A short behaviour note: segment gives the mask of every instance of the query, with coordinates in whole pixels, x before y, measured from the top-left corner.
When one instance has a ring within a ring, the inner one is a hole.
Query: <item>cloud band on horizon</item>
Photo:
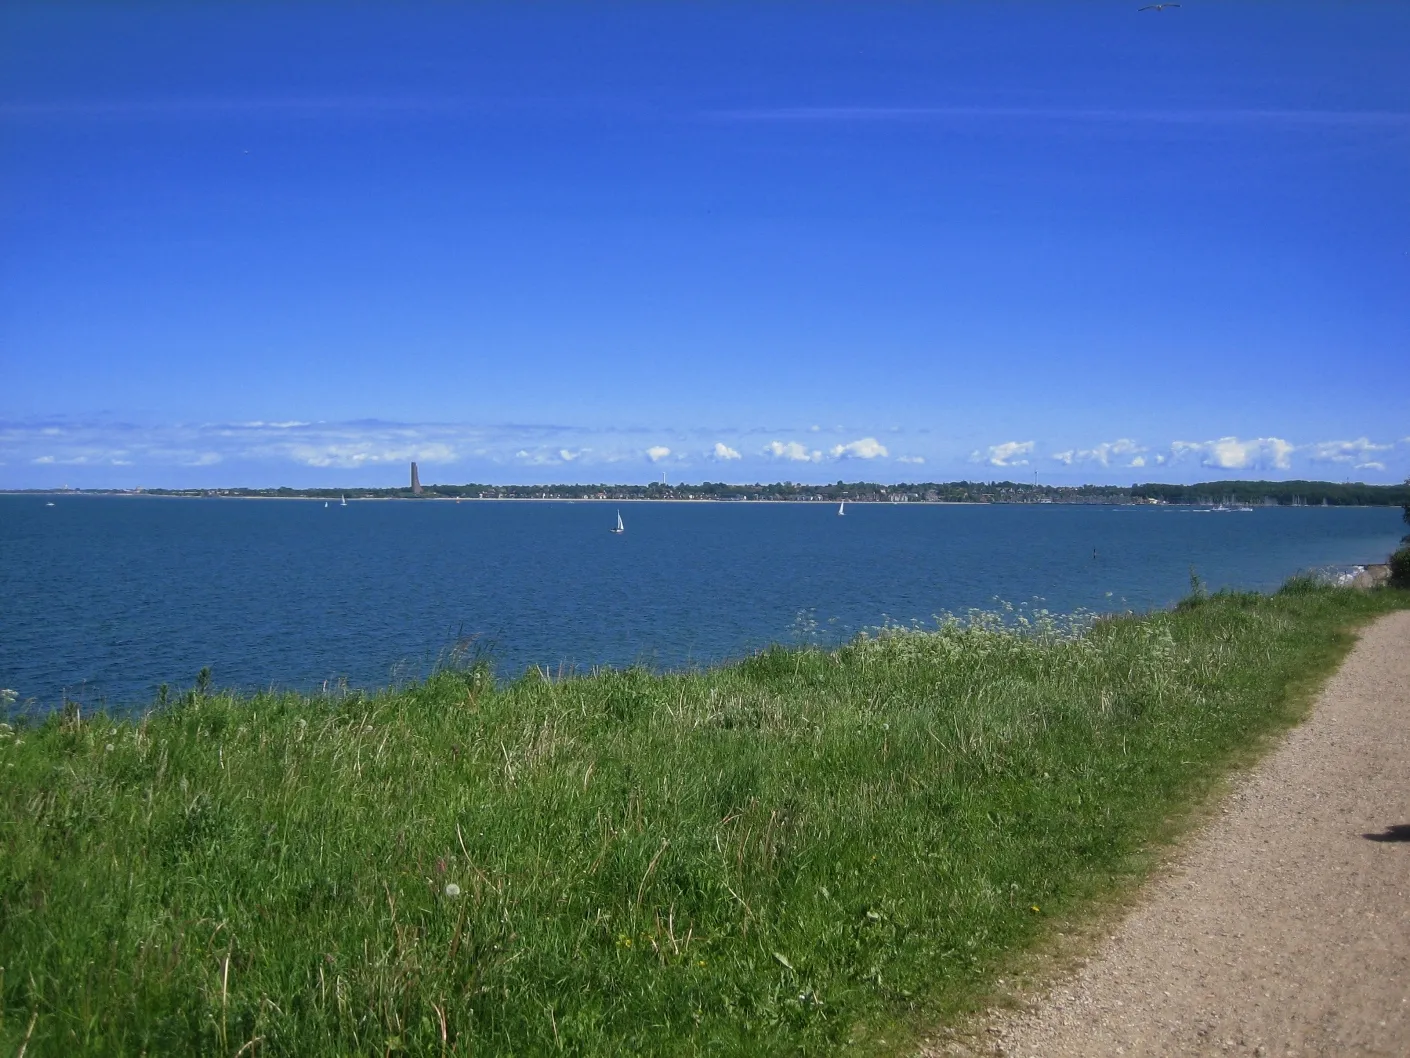
[[[539,424],[400,423],[375,420],[328,422],[297,420],[151,425],[118,422],[45,419],[0,423],[0,485],[12,485],[67,468],[97,479],[140,476],[147,483],[169,472],[208,479],[213,468],[265,468],[263,473],[293,470],[399,478],[401,465],[416,461],[424,467],[458,467],[461,476],[511,477],[515,468],[574,468],[573,473],[599,480],[608,466],[625,480],[665,463],[682,468],[727,464],[756,471],[778,463],[817,467],[857,461],[896,468],[925,465],[963,467],[962,451],[894,452],[873,435],[812,447],[795,440],[774,440],[752,454],[738,441],[711,440],[708,431],[656,431],[669,436],[654,442],[651,430],[638,427],[615,429]],[[1048,458],[1067,470],[1086,468],[1103,476],[1117,470],[1194,467],[1226,471],[1258,470],[1289,473],[1299,461],[1315,474],[1316,467],[1336,467],[1387,474],[1410,458],[1410,438],[1380,443],[1367,438],[1297,443],[1275,436],[1248,438],[1230,435],[1202,441],[1174,440],[1162,449],[1128,438],[1054,451]],[[971,451],[968,461],[999,469],[1034,467],[1037,441],[1005,441]]]

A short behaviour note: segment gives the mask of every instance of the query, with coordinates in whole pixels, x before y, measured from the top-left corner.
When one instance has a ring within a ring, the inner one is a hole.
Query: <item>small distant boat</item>
[[[617,514],[615,527],[611,528],[609,531],[615,534],[620,534],[625,532],[624,526],[619,510]]]
[[[347,506],[346,496],[343,493],[341,500],[340,506],[345,507]]]
[[[326,510],[329,506],[329,504],[326,500],[324,506]]]
[[[54,507],[55,505],[51,500],[50,502],[46,502],[45,506],[48,507]]]
[[[839,507],[837,513],[838,516],[845,516],[845,499],[839,503]]]

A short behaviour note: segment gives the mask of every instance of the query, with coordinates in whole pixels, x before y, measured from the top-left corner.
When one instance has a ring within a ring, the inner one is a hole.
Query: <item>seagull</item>
[[[1157,3],[1144,6],[1138,9],[1138,11],[1154,10],[1158,12],[1168,8],[1177,8],[1181,6],[1179,3]]]

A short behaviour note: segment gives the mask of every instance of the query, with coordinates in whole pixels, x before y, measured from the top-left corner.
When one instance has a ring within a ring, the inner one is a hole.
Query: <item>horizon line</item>
[[[734,482],[702,480],[698,482],[603,482],[513,483],[461,482],[419,483],[423,490],[440,488],[527,489],[544,491],[558,489],[659,489],[674,490],[707,487],[810,490],[843,487],[869,487],[880,491],[952,486],[1013,486],[1024,489],[1069,491],[1082,489],[1123,490],[1150,488],[1193,488],[1218,485],[1264,485],[1268,486],[1311,485],[1380,490],[1410,489],[1410,481],[1390,484],[1310,478],[1265,479],[1261,478],[1223,478],[1187,483],[1154,481],[1134,482],[1129,485],[1088,482],[1069,484],[1034,482],[1004,478],[975,479],[961,478],[946,481],[924,480],[888,483],[864,480],[809,483],[783,480]],[[96,493],[106,494],[253,492],[287,491],[295,493],[322,492],[346,493],[412,491],[412,484],[393,485],[272,485],[268,486],[236,485],[170,487],[162,486],[135,486],[126,488],[109,486],[26,488],[0,488],[0,495]]]

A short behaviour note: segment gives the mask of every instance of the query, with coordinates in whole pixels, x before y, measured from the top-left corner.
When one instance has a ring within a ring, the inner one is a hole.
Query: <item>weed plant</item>
[[[930,630],[888,628],[834,650],[777,648],[711,671],[659,675],[635,669],[554,681],[537,672],[497,686],[483,665],[447,669],[412,687],[370,696],[222,695],[203,685],[140,720],[66,714],[0,728],[0,1040],[29,1054],[732,1055],[864,1053],[979,1001],[1006,958],[1041,937],[1049,915],[1068,914],[1150,862],[1141,851],[1262,736],[1296,720],[1309,688],[1343,656],[1354,625],[1408,600],[1402,592],[1359,593],[1298,581],[1275,595],[1197,595],[1172,612],[1063,624],[1041,616],[1020,626],[980,614]]]

